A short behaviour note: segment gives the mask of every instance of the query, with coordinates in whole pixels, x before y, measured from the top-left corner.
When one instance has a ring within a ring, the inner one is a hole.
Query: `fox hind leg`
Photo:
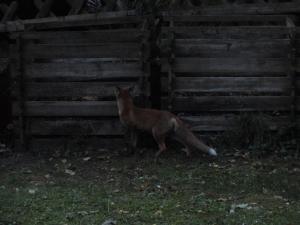
[[[161,154],[162,153],[167,150],[167,148],[165,142],[165,134],[161,132],[157,129],[153,129],[152,132],[153,136],[159,147],[159,150],[156,152],[155,157],[155,161],[156,163],[158,159]]]

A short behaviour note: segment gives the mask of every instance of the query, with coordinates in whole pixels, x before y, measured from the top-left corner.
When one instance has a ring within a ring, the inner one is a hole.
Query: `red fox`
[[[169,135],[181,143],[187,148],[183,149],[189,157],[191,153],[189,149],[196,149],[204,152],[208,154],[213,156],[217,156],[216,151],[212,148],[209,147],[200,141],[187,127],[178,117],[171,113],[167,111],[157,110],[153,109],[141,108],[134,105],[133,100],[130,94],[133,88],[128,88],[124,89],[119,87],[116,87],[115,93],[117,101],[118,109],[120,120],[123,125],[132,129],[136,129],[141,130],[148,132],[152,134],[159,147],[159,151],[155,155],[155,160],[156,162],[161,153],[167,149],[165,142],[165,138]]]

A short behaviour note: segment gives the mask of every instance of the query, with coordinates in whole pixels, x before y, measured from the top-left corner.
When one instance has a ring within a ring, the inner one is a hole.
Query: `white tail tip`
[[[217,153],[214,149],[210,148],[208,152],[209,155],[213,156],[217,156]]]

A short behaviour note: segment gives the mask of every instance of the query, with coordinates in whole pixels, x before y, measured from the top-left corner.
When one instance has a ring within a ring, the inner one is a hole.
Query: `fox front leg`
[[[131,155],[135,153],[136,152],[137,142],[137,133],[135,129],[129,127],[125,127],[125,135],[126,147],[126,151],[128,155]]]

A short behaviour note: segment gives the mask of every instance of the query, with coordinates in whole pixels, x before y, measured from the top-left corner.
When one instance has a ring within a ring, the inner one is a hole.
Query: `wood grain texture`
[[[202,97],[175,97],[173,101],[173,110],[176,112],[187,112],[191,113],[202,112],[246,112],[257,111],[261,112],[268,111],[288,111],[290,107],[291,101],[291,97],[279,96],[204,96]],[[166,104],[166,100],[164,97],[162,103],[164,107]],[[297,110],[299,111],[299,106]],[[297,105],[300,106],[300,104]]]
[[[119,59],[128,58],[133,58],[138,59],[140,54],[139,49],[139,44],[133,43],[117,43],[111,44],[105,43],[107,44],[88,44],[82,45],[78,44],[74,45],[75,44],[69,45],[54,45],[34,44],[25,46],[24,51],[24,56],[27,58],[55,58],[53,59],[62,58],[121,58]]]
[[[116,101],[28,101],[25,102],[26,114],[27,117],[94,117],[116,116],[118,115]],[[17,101],[13,105],[13,115],[16,116],[20,113]]]
[[[93,61],[79,60],[72,62],[67,61],[48,63],[29,63],[26,68],[25,75],[25,79],[29,80],[32,79],[37,79],[54,80],[59,79],[71,81],[81,81],[102,80],[119,79],[123,79],[127,78],[136,79],[143,75],[140,66],[137,62],[109,62]]]
[[[214,26],[202,27],[196,26],[188,26],[186,27],[175,27],[172,29],[165,27],[162,28],[162,33],[166,33],[174,31],[175,33],[175,37],[181,39],[193,38],[212,39],[250,39],[254,40],[267,39],[284,39],[288,38],[288,29],[284,26],[227,26],[229,27],[223,26],[218,27]]]
[[[25,97],[28,101],[28,99],[41,99],[45,98],[47,99],[68,98],[70,99],[75,98],[114,98],[115,95],[114,92],[116,86],[123,87],[137,86],[137,82],[28,82],[24,84],[26,90]]]
[[[276,59],[272,58],[231,58],[176,58],[173,68],[174,72],[181,73],[208,73],[228,74],[251,75],[266,74],[281,75],[286,74],[287,69],[288,65],[288,60],[285,58]],[[162,70],[163,72],[167,72],[167,64],[163,59]]]
[[[222,93],[236,93],[234,92],[243,93],[253,94],[260,93],[269,93],[273,95],[275,93],[279,93],[288,95],[290,86],[290,82],[288,77],[177,77],[174,81],[174,91],[178,93],[179,92],[189,92]],[[162,81],[163,92],[167,92],[167,80],[165,77]]]

